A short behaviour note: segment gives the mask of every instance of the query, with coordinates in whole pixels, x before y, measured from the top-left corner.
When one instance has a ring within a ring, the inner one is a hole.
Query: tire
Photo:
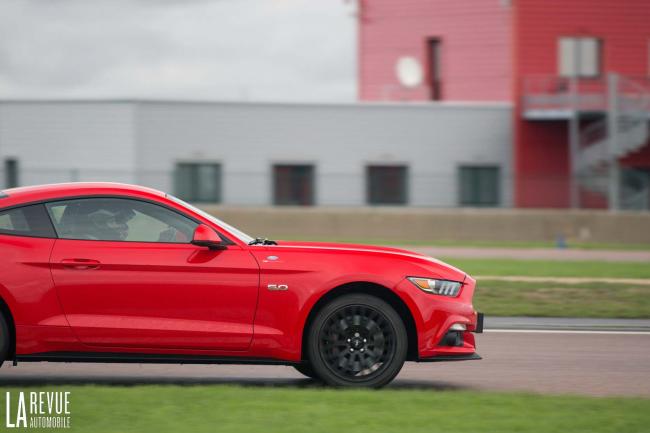
[[[318,312],[309,330],[308,345],[308,354],[311,365],[316,375],[328,385],[340,387],[360,387],[379,388],[391,382],[400,371],[406,359],[408,342],[406,330],[403,321],[391,306],[382,300],[366,294],[350,294],[335,299]]]
[[[10,343],[10,339],[9,328],[5,319],[2,313],[0,311],[0,368],[7,359],[9,351]]]
[[[305,362],[304,363],[293,365],[294,368],[303,375],[313,379],[318,379],[318,377],[309,363]]]

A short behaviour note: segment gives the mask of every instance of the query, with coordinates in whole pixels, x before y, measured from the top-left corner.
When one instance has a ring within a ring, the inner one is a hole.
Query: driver
[[[135,216],[135,212],[131,209],[126,208],[120,209],[113,209],[101,208],[92,212],[87,215],[90,225],[90,231],[99,239],[122,241],[127,239],[129,232],[128,222]]]

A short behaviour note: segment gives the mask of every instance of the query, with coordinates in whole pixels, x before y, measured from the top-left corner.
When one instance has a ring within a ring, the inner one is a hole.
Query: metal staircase
[[[579,144],[576,157],[576,167],[579,185],[583,188],[609,197],[610,208],[631,209],[649,209],[650,183],[647,176],[637,172],[636,178],[633,170],[626,170],[626,177],[633,182],[622,183],[618,165],[619,159],[640,149],[647,144],[650,137],[649,115],[650,111],[650,88],[634,80],[614,74],[609,74],[607,82],[608,100],[607,109],[604,116],[592,122],[581,130],[579,136]]]

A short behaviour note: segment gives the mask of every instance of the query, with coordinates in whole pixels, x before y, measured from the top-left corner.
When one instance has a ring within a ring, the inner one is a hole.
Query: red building
[[[601,207],[648,208],[650,185],[650,146],[648,142],[648,114],[650,110],[650,1],[646,0],[391,0],[359,0],[359,96],[361,100],[500,102],[513,104],[514,195],[516,207]]]

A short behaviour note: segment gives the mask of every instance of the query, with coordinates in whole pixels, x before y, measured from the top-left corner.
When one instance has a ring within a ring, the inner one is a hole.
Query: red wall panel
[[[517,147],[515,152],[516,172],[515,204],[520,207],[547,207],[560,208],[569,206],[569,158],[566,138],[568,133],[566,122],[549,121],[545,122],[529,122],[515,121],[515,143],[525,143],[525,147]]]
[[[427,64],[426,40],[432,37],[440,38],[442,42],[442,91],[444,100],[487,101],[511,101],[510,30],[510,8],[498,0],[464,0],[460,1],[438,0],[362,0],[359,22],[359,93],[360,100],[427,100],[429,95],[427,87],[409,91],[401,91],[395,72],[395,64],[401,56],[411,56],[417,58],[423,66]]]
[[[528,74],[555,74],[557,70],[557,38],[561,36],[593,36],[601,39],[603,43],[603,71],[615,71],[625,75],[647,76],[648,72],[648,42],[650,38],[650,0],[516,0],[514,4],[514,35],[516,48],[515,68],[518,77]]]

